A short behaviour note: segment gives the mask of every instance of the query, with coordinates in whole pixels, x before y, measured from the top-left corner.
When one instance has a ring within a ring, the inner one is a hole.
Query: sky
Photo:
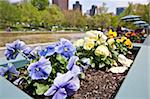
[[[128,2],[133,2],[134,4],[137,3],[146,4],[150,1],[148,0],[69,0],[69,9],[72,9],[72,5],[77,1],[81,2],[79,3],[82,4],[82,8],[84,13],[91,8],[92,4],[93,5],[101,6],[104,1],[106,3],[106,7],[108,7],[108,12],[114,12],[115,13],[116,12],[116,8],[119,7],[127,7],[128,6]],[[21,1],[19,0],[9,0],[12,2]],[[49,0],[50,2],[51,4],[51,0]]]

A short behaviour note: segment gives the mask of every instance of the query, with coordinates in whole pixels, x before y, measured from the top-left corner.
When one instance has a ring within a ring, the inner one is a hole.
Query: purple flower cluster
[[[52,70],[51,62],[49,60],[50,57],[55,54],[56,54],[57,57],[57,54],[61,55],[67,59],[68,59],[68,64],[66,67],[68,71],[65,74],[57,73],[57,77],[54,79],[54,83],[53,84],[50,88],[44,95],[47,96],[53,95],[53,99],[64,99],[68,96],[70,96],[74,94],[74,92],[78,90],[80,86],[80,82],[78,76],[81,72],[81,68],[78,66],[77,65],[77,61],[80,59],[76,56],[74,56],[76,49],[70,41],[66,39],[63,38],[59,40],[61,41],[55,43],[48,46],[43,49],[40,48],[42,47],[37,47],[33,49],[25,45],[25,43],[23,41],[17,40],[12,43],[6,45],[7,49],[5,53],[5,57],[6,56],[8,60],[11,59],[15,59],[19,53],[20,53],[28,59],[31,63],[28,67],[27,69],[30,77],[31,77],[31,80],[44,80],[49,79],[50,74]],[[5,67],[0,67],[0,75],[4,76],[7,72],[9,77],[10,76],[12,76],[8,74],[12,74],[12,73],[17,75],[19,74],[17,70],[16,70],[14,66],[9,66]],[[22,78],[20,78],[15,81],[17,82]],[[32,61],[30,60],[31,58],[32,60]]]
[[[67,67],[67,68],[69,71],[67,73],[63,74],[57,73],[57,77],[54,79],[54,83],[47,92],[46,91],[44,95],[46,96],[50,96],[53,95],[53,99],[66,99],[68,95],[69,96],[73,95],[77,90],[78,90],[80,86],[80,82],[78,76],[81,72],[81,71],[80,67],[76,65],[76,62],[80,59],[76,56],[72,56],[69,60]]]

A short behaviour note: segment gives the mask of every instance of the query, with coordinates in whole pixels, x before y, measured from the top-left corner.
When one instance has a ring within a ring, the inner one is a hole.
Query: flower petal
[[[52,99],[66,99],[67,97],[67,93],[64,88],[60,88],[54,95]]]
[[[46,96],[50,96],[54,94],[56,92],[57,88],[57,87],[53,85],[49,88],[51,89],[49,89],[43,94]]]
[[[69,60],[67,67],[68,70],[72,70],[73,66],[77,64],[75,63],[80,59],[76,56],[72,56]]]

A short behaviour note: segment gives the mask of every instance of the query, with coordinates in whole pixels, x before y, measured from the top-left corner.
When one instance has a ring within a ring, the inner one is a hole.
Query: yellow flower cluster
[[[107,41],[107,36],[105,36],[102,32],[98,31],[90,31],[86,32],[86,35],[84,39],[80,39],[74,42],[74,46],[79,47],[84,46],[82,47],[86,50],[91,50],[92,49],[96,46],[99,46],[95,49],[94,49],[95,51],[95,55],[99,56],[102,55],[107,57],[107,55],[108,57],[110,53],[106,45],[104,44],[107,44],[106,39]]]
[[[123,43],[130,49],[134,48],[133,47],[132,43],[129,38],[128,40],[126,37],[122,37],[121,39],[117,39],[116,42],[119,43]]]
[[[108,33],[108,37],[111,38],[113,38],[117,37],[117,32],[115,30],[114,32],[110,29]]]

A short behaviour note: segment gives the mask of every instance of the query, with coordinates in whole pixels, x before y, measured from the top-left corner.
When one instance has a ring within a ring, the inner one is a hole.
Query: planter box
[[[142,45],[140,50],[137,55],[135,60],[127,75],[127,76],[122,85],[120,88],[119,92],[117,94],[115,99],[150,99],[150,90],[149,92],[150,86],[149,87],[150,79],[150,67],[149,69],[150,63],[149,59],[150,57],[150,36],[149,36]]]
[[[148,94],[149,96],[148,89],[148,71],[150,71],[150,67],[149,70],[147,69],[150,64],[150,62],[148,62],[148,58],[150,55],[150,53],[148,53],[148,50],[150,50],[150,36],[145,40],[144,44],[134,44],[134,48],[140,49],[138,48],[141,47],[140,51],[139,51],[137,56],[134,62],[132,67],[131,68],[118,93],[117,94],[116,99],[133,99],[133,97],[137,97],[136,98],[141,96],[142,98],[143,99],[148,99]],[[2,77],[0,75],[0,98],[5,99],[10,99],[11,96],[11,99],[32,99],[32,97],[31,97],[12,84],[12,83],[8,81]],[[0,65],[3,65],[9,62],[13,62],[17,68],[24,66],[27,62],[23,57],[19,56],[18,56],[16,60],[12,61],[8,61],[4,58],[0,58]]]

